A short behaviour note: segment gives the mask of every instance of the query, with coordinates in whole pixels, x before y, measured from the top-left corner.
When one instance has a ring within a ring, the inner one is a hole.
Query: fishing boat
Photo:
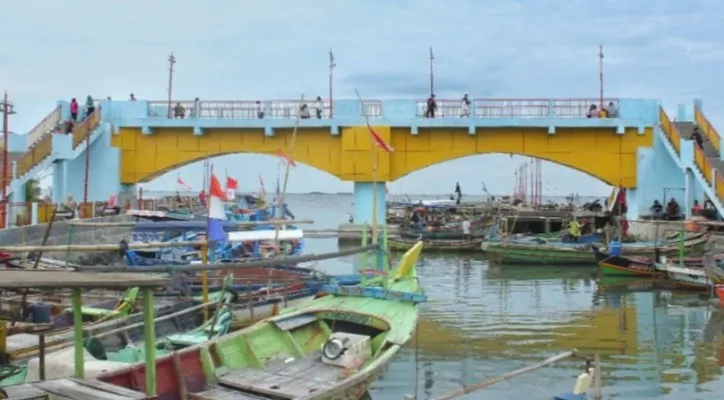
[[[272,229],[254,229],[256,230],[234,231],[227,233],[228,241],[213,249],[209,249],[209,259],[219,261],[268,258],[276,255],[277,250],[274,245],[274,240],[278,238],[281,245],[279,250],[282,256],[300,256],[304,248],[303,231],[299,229],[284,229],[276,231]],[[189,246],[152,249],[153,257],[144,256],[135,250],[128,250],[126,244],[123,253],[129,266],[170,265],[183,265],[202,260],[201,249]],[[191,231],[169,241],[190,241],[203,240],[207,237],[204,232]]]
[[[139,210],[131,209],[126,211],[126,214],[132,217],[147,219],[153,221],[186,221],[194,219],[194,215],[190,209],[166,210]]]
[[[143,313],[132,314],[128,313],[114,313],[108,314],[109,310],[101,309],[95,309],[91,307],[83,307],[84,321],[89,321],[84,324],[84,329],[91,329],[96,332],[102,332],[112,330],[121,325],[128,325],[143,321]],[[37,354],[39,341],[39,334],[33,333],[18,333],[7,337],[6,347],[9,360],[14,362],[32,357]],[[62,328],[44,334],[44,343],[48,352],[55,348],[65,346],[73,342],[74,332],[69,328]],[[173,313],[193,304],[179,300],[175,298],[160,298],[155,302],[156,315],[161,316]],[[99,319],[98,315],[102,315]]]
[[[462,222],[453,222],[441,227],[435,227],[419,228],[411,227],[401,228],[400,235],[403,238],[412,239],[435,240],[463,240],[464,236],[462,228]],[[493,219],[489,217],[485,217],[471,222],[471,237],[476,238],[481,238],[489,234],[490,228],[493,223]]]
[[[197,301],[187,300],[179,305],[183,308],[178,312],[154,319],[156,351],[157,356],[162,356],[178,349],[196,345],[228,333],[231,328],[231,311],[229,304],[233,295],[227,291],[223,302],[217,307],[208,307],[214,311],[213,317],[204,323],[203,316],[203,306]],[[144,360],[145,356],[143,338],[144,323],[136,323],[108,331],[90,334],[85,340],[85,376],[92,377],[104,372],[120,368]],[[0,386],[8,386],[40,381],[40,362],[38,357],[28,360],[27,365],[17,365],[13,368],[0,369],[1,378]],[[69,377],[74,374],[75,367],[72,349],[61,349],[45,356],[45,379],[55,379]]]
[[[482,239],[477,240],[424,240],[424,252],[481,252]],[[417,242],[416,240],[404,239],[397,239],[389,238],[388,241],[389,249],[397,251],[406,251],[414,247]]]
[[[711,288],[713,284],[708,277],[704,268],[695,268],[683,266],[677,266],[670,262],[664,262],[655,264],[658,271],[664,272],[669,280],[672,287],[680,289],[699,290],[706,290]]]
[[[158,398],[170,400],[193,399],[216,400],[238,398],[271,399],[357,399],[363,396],[388,363],[413,336],[418,317],[418,303],[426,300],[417,280],[415,265],[422,249],[421,242],[404,255],[398,267],[390,276],[380,276],[353,287],[331,286],[324,288],[329,294],[278,316],[267,319],[245,329],[206,343],[179,351],[173,355],[158,358],[156,364]],[[143,362],[127,368],[99,375],[98,380],[127,390],[142,391],[146,366]],[[147,399],[138,392],[138,399]]]
[[[592,265],[599,262],[591,250],[593,244],[583,244],[564,242],[548,242],[538,238],[536,242],[511,240],[507,242],[484,242],[482,246],[483,251],[487,253],[492,261],[504,264],[540,264],[563,265]],[[648,242],[636,243],[626,243],[621,250],[621,256],[636,258],[640,257],[644,258],[652,256],[658,248],[659,254],[667,256],[676,255],[684,251],[695,253],[704,249],[708,238],[706,234],[695,234],[682,241],[669,242],[662,245]],[[602,246],[600,249],[604,252],[608,249]],[[541,244],[535,243],[540,241],[546,242]]]
[[[8,327],[8,335],[32,332],[59,331],[73,326],[70,294],[64,293],[45,293],[39,292],[25,296],[21,295],[5,297],[0,300],[0,311],[3,317],[16,322]],[[84,322],[91,324],[128,316],[135,308],[138,297],[138,288],[132,288],[124,293],[112,292],[88,293],[86,297],[96,299],[97,303],[82,308]],[[18,319],[18,307],[24,307]],[[23,336],[13,336],[13,341],[20,339]]]

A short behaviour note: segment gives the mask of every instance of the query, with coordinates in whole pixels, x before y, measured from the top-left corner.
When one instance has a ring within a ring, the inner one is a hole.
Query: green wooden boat
[[[156,333],[156,356],[161,357],[179,349],[200,344],[228,333],[232,324],[232,316],[231,301],[234,295],[226,289],[234,281],[227,276],[221,291],[222,305],[216,307],[212,317],[204,323],[202,317],[203,311],[200,303],[190,300],[179,301],[174,307],[181,310],[167,316],[162,316],[155,321]],[[143,325],[131,321],[128,325],[135,325],[126,330],[115,329],[98,332],[93,336],[86,338],[84,345],[87,351],[85,364],[86,376],[94,376],[101,372],[120,368],[145,360],[145,348],[143,344]],[[0,388],[39,380],[39,359],[35,358],[29,360],[26,365],[19,364],[0,366]],[[55,379],[71,376],[74,370],[73,355],[74,348],[65,346],[47,355],[45,361],[46,379]]]
[[[404,255],[397,269],[389,276],[384,273],[357,286],[328,285],[323,289],[329,294],[277,316],[269,318],[247,328],[207,343],[182,350],[175,354],[157,359],[156,365],[158,397],[169,400],[184,399],[222,399],[243,398],[268,399],[357,399],[363,396],[388,363],[412,337],[418,320],[418,303],[426,300],[416,275],[415,264],[424,245],[418,243]],[[134,383],[145,373],[145,364],[137,364],[131,368],[98,376],[99,381],[137,391],[145,389]]]
[[[482,239],[476,240],[424,240],[424,252],[481,252]],[[390,249],[396,251],[406,251],[412,248],[416,245],[417,241],[406,239],[398,239],[388,238],[388,244]]]
[[[571,243],[548,243],[538,244],[534,243],[508,242],[484,242],[482,248],[492,261],[503,264],[524,264],[529,265],[534,264],[592,266],[598,263],[590,244],[578,245]],[[705,234],[697,234],[689,237],[683,243],[673,242],[658,246],[652,243],[626,244],[622,247],[621,255],[625,257],[652,257],[657,246],[661,255],[672,256],[677,255],[683,247],[688,254],[694,254],[703,251],[709,236]],[[602,247],[601,251],[607,251],[606,247]]]

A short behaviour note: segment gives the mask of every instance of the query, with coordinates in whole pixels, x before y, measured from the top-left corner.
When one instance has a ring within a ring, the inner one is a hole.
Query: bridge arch
[[[473,155],[498,153],[523,155],[553,162],[584,172],[608,184],[630,188],[636,186],[638,147],[651,147],[653,134],[651,128],[647,128],[640,134],[636,128],[628,128],[620,135],[615,128],[557,128],[554,134],[549,134],[548,129],[535,127],[496,128],[492,127],[478,128],[472,132],[467,128],[429,127],[414,129],[406,127],[374,126],[375,131],[396,150],[390,154],[377,150],[377,181],[394,181],[415,171],[443,162]],[[258,128],[224,128],[204,129],[203,135],[194,135],[191,127],[177,128],[154,128],[151,134],[143,134],[139,128],[120,128],[118,134],[113,136],[112,145],[121,151],[120,179],[123,184],[146,182],[177,167],[209,157],[235,153],[254,153],[276,156],[279,150],[288,148],[292,137],[292,128],[277,128],[271,135]],[[292,158],[296,161],[329,173],[345,181],[369,182],[373,180],[373,144],[366,126],[342,127],[334,134],[329,127],[304,127],[298,133]]]

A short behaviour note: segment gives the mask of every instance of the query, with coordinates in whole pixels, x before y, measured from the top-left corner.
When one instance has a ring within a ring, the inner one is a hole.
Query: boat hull
[[[717,285],[715,291],[716,294],[718,298],[720,307],[724,307],[724,285]]]
[[[531,265],[535,264],[546,265],[563,265],[590,266],[595,263],[595,259],[588,249],[578,249],[574,248],[566,249],[556,249],[549,246],[543,247],[527,245],[512,245],[508,246],[501,244],[483,243],[483,250],[491,261],[502,264],[508,264]]]
[[[425,240],[425,246],[422,252],[480,252],[481,250],[482,240],[471,240],[467,241],[459,240]],[[391,250],[402,251],[406,251],[412,248],[417,242],[416,240],[396,239],[388,239],[388,245]]]

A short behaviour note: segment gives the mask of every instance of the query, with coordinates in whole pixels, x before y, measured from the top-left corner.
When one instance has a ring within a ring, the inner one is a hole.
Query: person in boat
[[[676,201],[676,200],[672,198],[667,204],[665,219],[668,220],[675,220],[679,219],[680,211],[681,210],[679,205]]]
[[[654,219],[661,219],[663,216],[663,206],[657,201],[659,200],[655,200],[650,208],[650,210]]]
[[[421,226],[420,221],[421,223],[421,220],[420,215],[416,212],[418,211],[413,211],[412,214],[411,219],[412,223],[415,228],[420,228]]]
[[[455,190],[456,198],[456,205],[460,205],[462,196],[461,188],[459,182],[456,182]]]
[[[471,240],[471,221],[466,217],[462,222],[463,238],[466,242],[467,241]]]
[[[698,200],[694,200],[694,203],[692,209],[692,214],[696,216],[699,216],[703,214],[704,208],[699,204]]]
[[[580,240],[581,232],[581,224],[574,218],[573,218],[569,221],[568,228],[568,237],[571,242],[577,242]]]

